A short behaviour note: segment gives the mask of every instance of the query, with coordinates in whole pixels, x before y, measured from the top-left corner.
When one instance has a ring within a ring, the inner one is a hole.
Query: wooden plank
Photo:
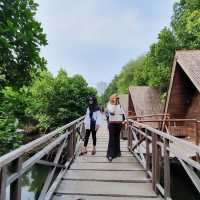
[[[89,152],[85,155],[84,154],[84,158],[85,156],[89,157],[93,156],[91,157],[106,157],[107,151],[105,150],[103,151],[97,151],[95,155],[91,155],[91,151],[87,151]],[[127,152],[122,151],[122,153],[121,151],[122,157],[132,157],[132,154],[131,156],[130,152],[125,151]]]
[[[114,171],[119,170],[126,171],[143,170],[144,170],[139,163],[94,163],[76,163],[76,162],[71,165],[70,169],[81,170],[109,170]]]
[[[75,195],[58,194],[54,195],[54,196],[52,200],[161,200],[161,198],[146,198],[130,197],[118,197],[102,196],[92,196],[94,195],[89,196],[85,195]]]
[[[146,175],[144,171],[100,171],[80,170],[68,170],[64,176],[63,179],[80,180],[100,181],[121,182],[149,182],[150,180],[146,178]]]
[[[127,183],[109,182],[105,182],[85,181],[64,180],[60,183],[59,187],[56,191],[56,193],[67,194],[88,195],[107,196],[111,196],[115,197],[115,196],[136,197],[157,197],[155,193],[153,192],[152,188],[151,183]]]
[[[103,163],[101,162],[106,162],[107,164],[108,160],[106,157],[101,157],[85,156],[81,156],[76,158],[76,163],[79,162],[83,163],[86,162],[99,163],[99,162]],[[114,158],[112,162],[116,163],[114,162],[120,163],[118,162],[123,163],[133,163],[138,162],[133,156],[125,157],[121,156],[123,157],[119,157],[115,159]]]

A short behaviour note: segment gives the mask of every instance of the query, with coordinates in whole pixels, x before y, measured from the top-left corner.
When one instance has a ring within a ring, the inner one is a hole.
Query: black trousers
[[[84,140],[84,146],[86,147],[88,143],[90,135],[91,131],[92,132],[93,146],[96,146],[96,133],[95,126],[91,127],[91,129],[86,129],[86,132]]]
[[[111,157],[114,158],[121,155],[120,144],[120,134],[122,126],[122,124],[120,123],[110,123],[108,124],[109,134],[109,140],[108,144],[107,157]]]

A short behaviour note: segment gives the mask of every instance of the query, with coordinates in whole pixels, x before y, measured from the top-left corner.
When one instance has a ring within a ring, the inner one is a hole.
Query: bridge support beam
[[[19,158],[14,161],[13,160],[13,165],[12,165],[14,170],[16,171],[19,176],[19,178],[15,180],[15,181],[11,183],[10,188],[10,200],[21,200],[21,177],[22,161],[22,157],[19,157]]]
[[[0,171],[0,200],[6,200],[6,187],[7,173],[7,166],[5,166],[1,168]]]
[[[170,160],[168,148],[169,146],[169,140],[165,139],[164,140],[164,187],[165,191],[164,194],[164,198],[167,199],[170,197],[171,197],[170,181]]]

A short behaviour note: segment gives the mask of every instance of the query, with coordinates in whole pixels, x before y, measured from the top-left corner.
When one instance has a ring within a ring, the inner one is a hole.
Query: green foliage
[[[35,16],[37,8],[37,4],[32,0],[0,0],[0,87],[9,86],[18,88],[25,84],[30,83],[40,70],[45,68],[45,62],[44,58],[40,57],[40,47],[47,44],[46,37],[44,33],[40,23],[35,20]]]
[[[147,83],[147,79],[144,66],[145,56],[142,56],[135,60],[130,61],[130,62],[123,67],[121,72],[118,77],[117,86],[117,91],[115,92],[122,93],[127,93],[128,91],[128,87],[131,85],[144,85]]]
[[[174,32],[176,36],[178,43],[178,48],[190,48],[188,49],[200,48],[200,1],[198,0],[182,0],[178,3],[175,3],[174,8],[174,13],[171,24]]]
[[[101,103],[105,105],[107,102],[107,101],[112,94],[117,93],[118,90],[117,85],[118,81],[118,77],[116,74],[114,78],[108,86],[104,94],[105,95],[102,95],[101,99]]]
[[[53,128],[63,125],[79,117],[84,114],[87,104],[87,98],[89,95],[96,94],[96,91],[92,88],[89,87],[83,77],[79,75],[75,75],[74,77],[69,77],[64,70],[60,70],[58,74],[55,78],[47,71],[43,71],[40,79],[35,81],[30,89],[31,97],[29,101],[29,105],[26,109],[27,115],[35,119],[39,122],[38,126],[45,129],[50,127]]]
[[[64,70],[60,70],[57,76],[55,77],[49,72],[46,70],[41,72],[39,78],[33,82],[31,86],[24,86],[18,90],[14,89],[10,87],[6,87],[1,91],[0,96],[0,144],[1,146],[0,151],[0,155],[14,149],[20,145],[23,141],[24,137],[20,134],[16,133],[16,129],[19,127],[23,128],[25,125],[33,123],[33,125],[37,125],[41,131],[48,129],[53,129],[63,125],[83,115],[85,112],[87,105],[87,100],[88,96],[92,95],[96,95],[96,89],[89,87],[87,83],[82,76],[78,75],[71,77],[70,78]]]
[[[2,155],[18,147],[22,144],[23,139],[23,135],[19,133],[16,133],[16,130],[18,123],[17,119],[12,116],[13,115],[8,115],[3,112],[1,107],[0,112],[0,149],[0,155]]]
[[[147,54],[145,62],[145,66],[147,77],[148,75],[148,80],[147,85],[158,87],[160,88],[160,90],[165,92],[167,88],[170,74],[170,68],[175,51],[176,47],[176,40],[171,30],[170,29],[165,27],[159,34],[157,43],[152,44],[150,48],[150,50]]]
[[[8,113],[13,116],[17,118],[20,122],[20,124],[22,124],[26,122],[28,120],[26,115],[25,114],[25,110],[29,103],[28,100],[28,89],[27,87],[23,87],[18,90],[16,90],[10,87],[5,87],[2,91],[2,97],[1,106],[4,110],[5,113]]]

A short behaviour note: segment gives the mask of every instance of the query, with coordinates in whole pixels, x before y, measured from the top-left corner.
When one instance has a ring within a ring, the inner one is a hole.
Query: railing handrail
[[[141,119],[143,120],[139,120],[139,122],[192,122],[196,123],[194,122],[198,123],[200,122],[196,119],[175,119],[171,118],[173,119],[162,119],[164,120],[160,119],[162,120],[158,119],[146,120]]]
[[[46,142],[58,134],[62,131],[68,128],[82,120],[85,117],[83,116],[79,118],[51,132],[35,140],[24,145],[23,145],[15,150],[12,151],[0,157],[0,168],[8,164],[22,155],[28,152],[37,147]]]
[[[142,128],[144,128],[162,137],[171,141],[172,142],[174,142],[188,146],[194,150],[198,153],[200,153],[200,147],[190,142],[186,141],[182,139],[180,139],[174,136],[168,134],[159,130],[155,129],[150,126],[146,124],[141,123],[133,120],[129,119],[129,121]]]
[[[136,115],[131,117],[138,118],[143,118],[148,117],[152,117],[156,116],[157,117],[169,116],[171,114],[165,114],[159,113],[161,114],[156,114],[142,115]]]

